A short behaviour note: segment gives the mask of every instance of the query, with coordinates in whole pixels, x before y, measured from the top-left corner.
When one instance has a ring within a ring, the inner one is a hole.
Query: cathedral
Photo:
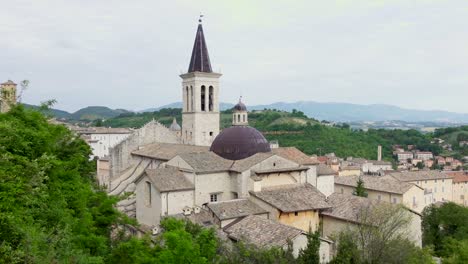
[[[260,238],[276,239],[275,245],[286,248],[288,240],[292,241],[295,256],[307,243],[306,232],[317,229],[324,213],[332,208],[335,172],[294,147],[272,147],[262,134],[248,124],[248,108],[241,100],[234,106],[231,127],[220,130],[219,94],[222,90],[219,81],[221,74],[213,72],[201,21],[199,22],[187,73],[179,75],[182,79],[181,92],[183,105],[181,126],[174,120],[171,126],[167,127],[155,121],[151,121],[111,149],[108,156],[98,160],[97,166],[99,183],[106,187],[110,195],[128,194],[117,205],[119,209],[137,220],[149,232],[157,233],[159,224],[162,218],[169,216],[186,218],[206,226],[215,226],[224,231],[230,239],[237,240],[241,237],[250,237],[254,243],[261,244]],[[321,237],[320,253],[324,263],[330,258],[330,241]],[[327,225],[330,221],[323,225],[325,237],[335,229]],[[366,202],[358,199],[355,203]]]

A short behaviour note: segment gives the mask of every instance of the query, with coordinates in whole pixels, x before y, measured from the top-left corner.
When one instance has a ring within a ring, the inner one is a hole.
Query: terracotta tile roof
[[[254,215],[250,215],[237,222],[234,223],[227,226],[224,230],[228,235],[231,238],[237,241],[241,240],[255,245],[261,247],[281,247],[287,244],[288,240],[292,240],[298,236],[304,234],[302,230],[279,223],[269,219]]]
[[[172,167],[167,167],[169,168],[146,169],[144,175],[148,176],[148,177],[157,189],[161,192],[165,192],[187,190],[194,190],[194,185],[187,179],[183,173],[176,168]],[[137,182],[144,177],[140,176],[136,181]]]
[[[251,195],[267,203],[283,212],[290,212],[314,210],[328,208],[330,207],[326,201],[326,197],[312,185],[308,184],[296,185],[298,184],[292,184],[290,185],[283,185],[272,187],[264,188],[259,192],[250,192]]]
[[[451,177],[453,177],[453,183],[468,182],[468,172],[460,171],[456,171],[458,172],[446,172],[447,175]]]
[[[295,162],[301,165],[312,165],[317,164],[320,162],[318,160],[311,157],[307,155],[298,149],[294,147],[279,147],[281,148],[272,149],[272,152],[277,155],[284,158]]]
[[[164,143],[156,143],[154,144],[147,145],[140,149],[132,152],[133,155],[135,155],[152,158],[163,160],[169,160],[176,156],[180,154],[188,153],[203,152],[208,152],[208,147],[202,146],[197,146],[180,144]]]
[[[363,175],[361,176],[335,176],[335,185],[342,185],[347,186],[356,187],[359,177],[364,181],[364,185],[366,189],[371,190],[390,193],[403,194],[407,192],[411,188],[416,185],[400,181],[389,176],[369,176]]]
[[[344,170],[360,170],[360,167],[358,166],[348,166],[350,165],[341,167],[342,172]]]
[[[389,175],[400,181],[408,182],[424,180],[445,179],[450,179],[451,177],[439,171],[431,170],[427,171],[421,170],[420,171],[416,171],[400,172],[390,173]]]
[[[379,201],[370,199],[368,198],[351,195],[342,194],[334,193],[328,197],[328,201],[332,208],[324,211],[320,214],[327,216],[343,220],[352,222],[359,223],[358,217],[361,211],[366,208],[373,207],[379,203]]]
[[[317,167],[317,176],[332,175],[336,175],[336,172],[328,166],[324,164],[319,164]]]
[[[247,199],[236,199],[234,200],[224,201],[220,202],[210,203],[207,206],[216,216],[218,219],[223,220],[237,218],[252,215],[268,213],[266,210],[260,207],[251,201]]]

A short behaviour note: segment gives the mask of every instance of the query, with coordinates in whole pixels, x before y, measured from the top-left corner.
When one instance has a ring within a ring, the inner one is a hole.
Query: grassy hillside
[[[384,157],[387,161],[392,159],[391,145],[395,144],[406,145],[412,144],[417,145],[419,149],[433,151],[437,154],[442,151],[441,147],[430,143],[432,138],[431,134],[423,134],[415,130],[369,130],[368,132],[352,130],[347,125],[333,126],[327,126],[314,119],[308,117],[299,111],[288,112],[268,109],[269,110],[255,111],[249,114],[249,124],[263,132],[268,140],[278,140],[281,146],[294,146],[309,154],[323,154],[333,152],[342,157],[352,156],[373,159],[377,159],[377,146],[382,144]],[[108,119],[102,122],[94,122],[98,125],[114,127],[140,127],[153,119],[169,126],[174,116],[181,125],[181,109],[171,108],[153,112],[141,113],[124,113],[117,117]],[[221,112],[221,128],[231,127],[232,117],[231,109]]]
[[[71,119],[76,120],[89,120],[106,119],[116,117],[120,115],[121,114],[130,113],[132,113],[128,111],[123,109],[116,109],[114,110],[107,107],[99,106],[90,106],[81,109],[72,114],[71,115]]]

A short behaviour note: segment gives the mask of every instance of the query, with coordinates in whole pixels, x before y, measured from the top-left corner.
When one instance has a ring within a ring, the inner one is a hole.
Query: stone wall
[[[180,143],[180,138],[172,131],[163,125],[155,121],[151,121],[141,128],[135,131],[127,138],[109,150],[110,170],[110,176],[111,180],[119,175],[132,164],[131,152],[136,150],[145,145],[156,143]]]

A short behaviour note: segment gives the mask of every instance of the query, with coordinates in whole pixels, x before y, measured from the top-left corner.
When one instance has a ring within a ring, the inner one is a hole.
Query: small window
[[[434,187],[434,193],[437,193],[437,187]]]
[[[425,184],[427,184],[427,180],[425,180]]]
[[[444,182],[444,179],[442,179],[442,182]]]
[[[276,163],[273,163],[274,168],[276,165]]]
[[[393,203],[396,204],[397,202],[397,198],[393,198]]]
[[[210,202],[217,202],[218,200],[218,194],[210,194]]]
[[[442,186],[442,192],[444,192],[444,186]]]
[[[437,179],[435,179],[435,183],[437,183]]]
[[[151,206],[151,199],[152,201],[151,196],[152,196],[151,191],[151,184],[150,182],[146,182],[146,195],[145,200],[147,201],[145,201],[147,206]]]
[[[298,212],[293,213],[296,215],[294,216],[298,216]]]
[[[378,201],[381,201],[381,195],[378,195]]]
[[[344,192],[343,188],[341,188],[341,194],[345,193]]]
[[[210,136],[213,136],[214,133],[211,131],[209,133]]]

